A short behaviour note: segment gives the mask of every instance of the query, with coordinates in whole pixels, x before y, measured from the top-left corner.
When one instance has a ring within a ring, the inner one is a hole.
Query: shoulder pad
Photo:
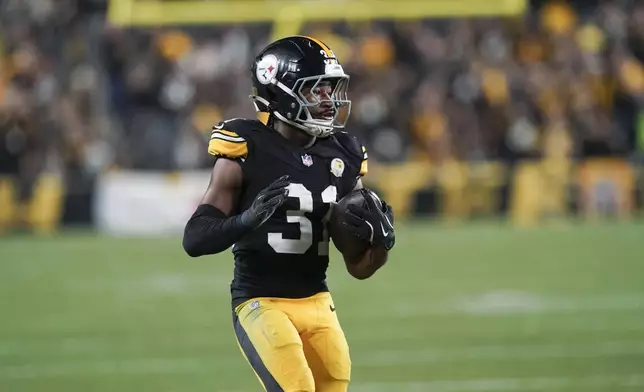
[[[224,121],[213,127],[210,140],[208,146],[208,151],[211,155],[224,157],[232,159],[236,159],[245,160],[248,155],[248,143],[245,135],[250,128],[250,124],[251,120],[237,119]]]
[[[366,175],[368,172],[368,155],[366,149],[367,148],[363,145],[361,149],[362,149],[362,154],[363,154],[359,175],[362,176]]]
[[[361,162],[360,167],[359,175],[362,176],[366,175],[368,171],[368,155],[365,147],[355,136],[343,131],[342,131],[335,134],[336,138],[340,144],[346,148]]]

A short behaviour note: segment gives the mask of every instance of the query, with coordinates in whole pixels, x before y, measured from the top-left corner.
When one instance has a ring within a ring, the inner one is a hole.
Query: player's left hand
[[[347,208],[347,222],[345,222],[356,236],[372,244],[372,246],[382,246],[389,251],[395,245],[394,218],[392,208],[385,201],[380,199],[374,192],[367,189],[360,189],[367,204],[366,209],[356,205],[349,205]]]

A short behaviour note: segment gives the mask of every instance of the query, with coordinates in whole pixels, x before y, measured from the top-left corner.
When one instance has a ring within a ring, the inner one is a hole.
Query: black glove
[[[290,184],[290,177],[287,175],[283,175],[260,192],[250,207],[241,214],[241,223],[248,227],[255,228],[260,226],[268,220],[282,203],[287,199],[289,192],[287,188]]]
[[[376,246],[382,246],[389,251],[395,245],[394,220],[392,208],[384,201],[380,200],[374,192],[364,188],[359,191],[361,191],[366,202],[366,208],[355,205],[348,205],[346,212],[347,218],[345,224],[355,236]]]

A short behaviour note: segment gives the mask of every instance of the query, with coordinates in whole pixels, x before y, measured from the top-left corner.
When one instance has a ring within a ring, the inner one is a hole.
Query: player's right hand
[[[241,218],[243,224],[256,229],[268,220],[282,203],[287,199],[289,191],[287,187],[290,185],[290,176],[284,175],[262,190],[255,199],[250,208],[243,212]]]

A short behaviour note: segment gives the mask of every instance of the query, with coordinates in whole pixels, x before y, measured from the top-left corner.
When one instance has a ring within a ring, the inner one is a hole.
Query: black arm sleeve
[[[183,248],[189,256],[194,257],[222,252],[230,247],[252,229],[242,223],[240,214],[228,218],[222,211],[211,205],[201,204],[196,210],[186,225],[183,238]]]

